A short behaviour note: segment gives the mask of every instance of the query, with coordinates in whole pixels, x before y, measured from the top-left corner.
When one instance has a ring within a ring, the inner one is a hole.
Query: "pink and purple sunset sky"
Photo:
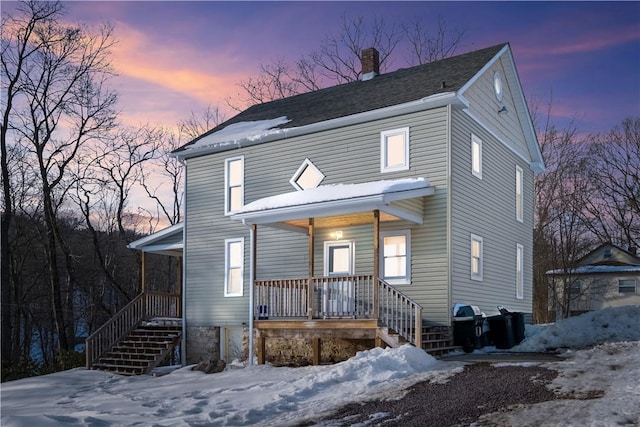
[[[239,93],[238,82],[258,74],[260,65],[270,63],[279,58],[294,60],[317,49],[326,34],[339,34],[341,17],[374,19],[381,16],[386,22],[398,25],[422,19],[426,27],[435,25],[440,15],[451,30],[462,29],[465,33],[456,54],[505,42],[510,42],[527,99],[547,103],[552,96],[554,122],[561,127],[575,117],[581,132],[607,131],[626,117],[640,115],[640,2],[294,2],[136,1],[65,1],[68,11],[66,20],[94,25],[107,22],[113,24],[118,44],[112,53],[118,76],[115,81],[121,97],[122,121],[130,124],[151,123],[172,126],[192,113],[201,112],[209,105],[225,110],[225,100]],[[389,70],[407,66],[396,60]],[[236,113],[227,109],[225,116],[229,118]]]

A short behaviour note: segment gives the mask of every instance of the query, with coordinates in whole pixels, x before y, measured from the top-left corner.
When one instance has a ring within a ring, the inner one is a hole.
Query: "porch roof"
[[[172,256],[182,256],[183,252],[183,223],[181,222],[134,241],[127,245],[128,248],[143,251],[141,252],[153,253]]]
[[[423,223],[422,215],[403,208],[401,205],[392,203],[410,199],[433,195],[435,190],[425,178],[406,178],[394,180],[384,180],[364,183],[325,185],[312,189],[285,193],[260,199],[246,205],[232,216],[233,219],[240,220],[246,223],[279,226],[301,226],[296,220],[311,218],[346,216],[375,210],[379,210],[386,220],[401,219],[416,223]],[[349,221],[354,222],[352,217]]]

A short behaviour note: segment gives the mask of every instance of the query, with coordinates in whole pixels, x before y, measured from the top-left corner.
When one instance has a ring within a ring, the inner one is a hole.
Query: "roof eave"
[[[456,92],[444,92],[414,101],[328,120],[297,127],[281,128],[282,132],[267,135],[257,138],[246,138],[236,141],[213,145],[199,149],[187,149],[170,153],[170,156],[182,161],[191,158],[265,143],[269,142],[318,132],[395,116],[425,110],[451,105],[458,108],[468,108],[469,104],[467,100]]]
[[[249,224],[270,224],[303,218],[342,215],[368,211],[379,210],[386,212],[403,219],[416,223],[421,223],[422,219],[410,213],[398,208],[389,206],[392,201],[403,200],[413,198],[434,195],[435,189],[430,186],[423,188],[363,196],[337,200],[317,202],[307,204],[259,210],[234,214],[230,218]]]

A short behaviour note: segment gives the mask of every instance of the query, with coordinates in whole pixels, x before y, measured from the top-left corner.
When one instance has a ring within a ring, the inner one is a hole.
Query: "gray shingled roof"
[[[178,153],[194,142],[231,124],[241,122],[265,120],[285,116],[291,120],[278,128],[297,127],[418,100],[439,93],[454,92],[460,89],[490,61],[506,44],[494,46],[430,63],[379,75],[369,80],[351,82],[252,106],[173,152]]]

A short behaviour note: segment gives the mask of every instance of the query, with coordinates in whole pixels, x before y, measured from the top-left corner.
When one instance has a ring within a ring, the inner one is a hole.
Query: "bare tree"
[[[408,41],[409,57],[405,58],[407,63],[412,66],[428,63],[443,59],[454,55],[456,50],[464,35],[464,30],[455,30],[451,32],[447,29],[447,24],[443,17],[439,15],[436,30],[433,34],[427,31],[422,21],[416,20],[410,25],[404,25],[403,30]]]
[[[361,56],[364,49],[374,47],[379,51],[380,69],[384,71],[391,69],[393,60],[401,60],[408,65],[422,64],[452,56],[463,37],[463,31],[455,31],[450,33],[443,18],[439,17],[436,31],[431,34],[420,20],[410,25],[401,26],[386,22],[383,18],[378,17],[368,20],[363,17],[350,19],[343,15],[338,34],[327,34],[320,43],[319,47],[293,61],[283,58],[279,58],[271,63],[261,65],[258,75],[239,82],[240,93],[235,100],[227,99],[227,105],[236,110],[241,110],[247,106],[315,90],[332,85],[356,81],[361,78]],[[408,53],[401,57],[397,52],[399,46],[405,48]]]
[[[41,25],[49,20],[60,11],[60,4],[56,2],[36,2],[25,5],[18,6],[18,16],[2,16],[2,51],[0,57],[0,62],[2,66],[2,74],[0,80],[2,87],[2,94],[0,101],[3,109],[0,127],[0,136],[1,166],[3,186],[3,210],[2,214],[0,248],[1,252],[2,296],[2,362],[10,361],[12,353],[12,327],[11,308],[12,304],[10,286],[10,274],[9,235],[14,213],[9,168],[8,152],[10,120],[14,110],[14,102],[21,92],[20,82],[28,66],[29,59],[36,54],[42,45],[34,42],[34,34]]]
[[[617,243],[622,246],[628,245],[637,247],[640,242],[640,117],[624,119],[620,126],[614,127],[609,133],[592,135],[589,150],[590,163],[588,164],[593,196],[589,198],[585,206],[587,213],[591,219],[590,223],[590,230],[599,237],[600,241]]]
[[[534,274],[534,315],[536,321],[548,321],[547,313],[550,302],[557,310],[559,315],[565,317],[569,315],[572,302],[582,296],[574,293],[577,277],[571,273],[576,261],[586,254],[595,241],[588,231],[588,223],[584,213],[584,206],[590,195],[590,186],[586,169],[589,162],[586,142],[580,139],[577,127],[572,123],[563,130],[559,130],[551,124],[551,101],[543,114],[534,116],[540,146],[547,170],[535,178]],[[546,274],[550,269],[567,273],[550,276]],[[533,112],[537,111],[538,106],[534,105]]]
[[[46,233],[44,245],[49,273],[50,291],[57,349],[67,351],[72,348],[73,316],[74,259],[61,231],[58,215],[61,207],[65,205],[71,185],[69,167],[83,151],[87,144],[101,132],[113,126],[116,95],[104,86],[110,74],[109,51],[114,42],[111,28],[104,27],[96,33],[80,26],[63,25],[57,19],[64,13],[61,4],[30,1],[21,4],[17,10],[18,16],[7,18],[9,32],[3,32],[3,72],[7,82],[14,82],[11,88],[11,105],[6,104],[3,125],[3,145],[8,142],[6,132],[11,131],[14,140],[27,145],[37,169]],[[66,276],[62,277],[57,258],[62,252]]]

